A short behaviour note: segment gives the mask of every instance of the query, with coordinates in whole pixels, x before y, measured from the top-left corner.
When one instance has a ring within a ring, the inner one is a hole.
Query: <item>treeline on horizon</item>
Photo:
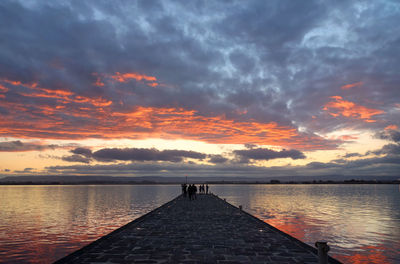
[[[336,181],[332,180],[320,180],[298,181],[284,181],[273,179],[274,180],[262,181],[243,181],[245,180],[237,181],[221,180],[209,181],[201,181],[191,180],[187,183],[202,184],[268,184],[334,184],[400,184],[400,179],[394,180],[360,180],[356,179]],[[114,185],[149,185],[153,184],[164,185],[176,185],[182,184],[182,181],[177,181],[165,182],[146,180],[135,181],[133,180],[121,182],[122,181],[113,181],[93,180],[76,182],[70,181],[9,181],[0,181],[0,185],[89,185],[87,184],[105,185],[109,184]]]

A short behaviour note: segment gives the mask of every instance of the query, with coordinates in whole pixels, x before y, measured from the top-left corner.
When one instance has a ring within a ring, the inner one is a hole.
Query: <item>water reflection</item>
[[[328,240],[332,249],[330,254],[346,263],[400,263],[400,197],[399,186],[393,185],[213,185],[211,191],[237,205],[242,205],[244,209],[276,227],[312,245],[318,240]],[[175,197],[180,191],[180,186],[114,186],[0,186],[0,262],[15,263],[49,263],[69,253],[125,224]]]
[[[258,185],[242,186],[236,185],[224,186],[213,186],[213,190],[232,203],[239,205],[243,205],[244,209],[254,214],[268,223],[312,245],[318,240],[328,240],[332,248],[330,254],[346,263],[399,263],[400,259],[400,206],[400,197],[397,185]]]
[[[179,194],[179,188],[175,186],[112,186],[0,186],[0,249],[0,262],[15,263],[50,263],[59,258],[108,233],[166,202]]]

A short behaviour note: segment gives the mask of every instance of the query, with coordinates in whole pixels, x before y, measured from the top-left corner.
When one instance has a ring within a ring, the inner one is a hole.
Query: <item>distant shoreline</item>
[[[326,185],[335,184],[395,184],[400,184],[400,180],[388,181],[359,180],[332,181],[324,181],[320,180],[316,181],[288,181],[288,182],[276,180],[272,180],[270,181],[205,181],[190,181],[187,183],[201,184],[226,185],[224,184],[251,185],[296,185],[303,184],[307,185],[316,184],[322,184]],[[48,182],[38,182],[26,181],[16,182],[9,181],[5,182],[0,182],[0,186],[19,185],[85,185],[179,185],[185,182],[168,182],[146,181],[129,181],[125,182],[105,181],[94,181],[72,182],[60,182],[56,181]]]

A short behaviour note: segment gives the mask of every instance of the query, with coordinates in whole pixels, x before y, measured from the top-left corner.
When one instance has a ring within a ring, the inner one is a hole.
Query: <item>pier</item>
[[[191,263],[279,263],[300,263],[304,264],[319,263],[317,250],[310,246],[273,227],[214,195],[197,195],[197,199],[191,201],[180,196],[156,209],[86,246],[59,260],[55,263]],[[328,256],[328,261],[335,264],[340,262]]]

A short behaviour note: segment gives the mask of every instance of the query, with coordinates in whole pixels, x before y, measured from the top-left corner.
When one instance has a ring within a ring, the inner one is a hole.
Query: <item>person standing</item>
[[[189,201],[190,200],[192,199],[192,189],[193,191],[192,185],[189,184],[188,188],[187,188]]]
[[[182,190],[182,194],[185,199],[187,195],[187,185],[186,184],[182,184],[181,186]]]
[[[197,194],[197,189],[196,185],[193,184],[193,189],[194,199],[197,199],[196,192]]]

